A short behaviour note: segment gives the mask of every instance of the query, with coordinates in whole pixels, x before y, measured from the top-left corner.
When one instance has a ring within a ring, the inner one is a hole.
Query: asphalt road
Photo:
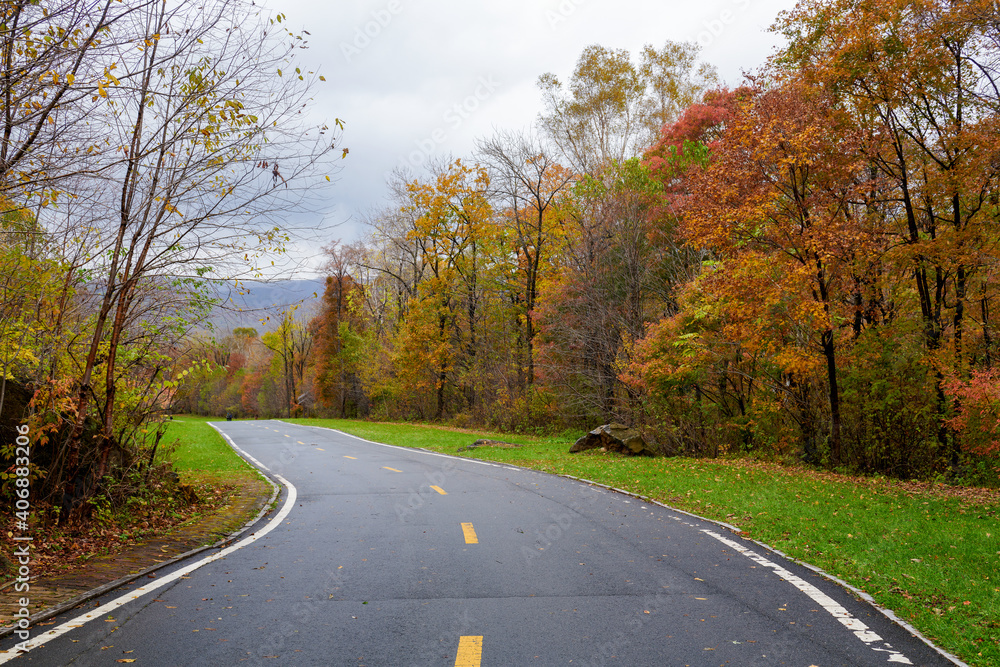
[[[841,587],[708,521],[576,481],[506,466],[371,443],[333,431],[272,421],[218,423],[218,427],[284,485],[276,508],[245,540],[201,560],[186,561],[93,602],[86,616],[79,610],[32,631],[32,649],[14,662],[47,665],[236,665],[501,666],[536,665],[781,665],[812,666],[908,664],[945,666],[953,663]],[[9,650],[17,640],[8,636],[0,646]]]

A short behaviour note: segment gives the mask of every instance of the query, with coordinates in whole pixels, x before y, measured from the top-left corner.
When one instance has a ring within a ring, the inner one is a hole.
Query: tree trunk
[[[831,412],[831,459],[834,464],[842,463],[842,451],[840,402],[835,353],[834,333],[832,329],[828,329],[822,333],[822,344],[824,356],[826,357],[829,388],[829,401]]]

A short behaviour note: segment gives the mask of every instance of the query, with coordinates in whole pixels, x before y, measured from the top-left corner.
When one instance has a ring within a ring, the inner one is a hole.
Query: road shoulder
[[[230,496],[226,503],[197,519],[170,531],[166,534],[94,559],[70,571],[46,576],[30,583],[31,623],[44,628],[45,620],[62,610],[74,608],[105,591],[127,582],[136,577],[156,578],[156,570],[180,559],[201,551],[242,530],[245,524],[259,514],[271,500],[274,489],[261,476],[246,477],[242,483]],[[14,631],[13,614],[19,609],[18,596],[11,587],[13,580],[0,594],[0,638]]]

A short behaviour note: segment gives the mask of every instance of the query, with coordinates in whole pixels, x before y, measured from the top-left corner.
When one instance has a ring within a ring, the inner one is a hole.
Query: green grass
[[[166,430],[161,442],[161,448],[157,456],[158,461],[170,460],[175,471],[183,477],[195,477],[201,480],[217,479],[235,481],[245,479],[259,479],[258,475],[225,441],[218,432],[207,423],[218,419],[194,416],[183,416],[168,420]]]
[[[215,535],[227,535],[239,528],[256,514],[259,506],[253,500],[270,496],[272,487],[258,471],[240,457],[208,422],[218,419],[185,415],[168,420],[165,433],[161,441],[162,451],[158,451],[157,461],[168,462],[184,483],[192,485],[202,500],[193,517],[201,526],[211,526]]]
[[[596,451],[569,455],[570,440],[467,431],[412,424],[384,424],[347,420],[292,419],[294,423],[331,427],[377,442],[423,448],[579,477],[620,488],[710,518],[733,524],[753,538],[818,567],[862,589],[941,646],[973,665],[1000,665],[1000,530],[998,492],[846,476],[743,460],[663,458],[655,459],[631,458]],[[517,449],[483,448],[457,453],[457,449],[481,437],[526,445]]]

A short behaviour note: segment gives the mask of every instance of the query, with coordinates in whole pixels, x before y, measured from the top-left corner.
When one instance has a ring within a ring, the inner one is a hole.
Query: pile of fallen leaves
[[[31,575],[32,580],[56,573],[62,573],[84,568],[93,558],[117,553],[128,547],[142,542],[150,536],[160,536],[223,505],[235,490],[234,486],[194,485],[198,501],[191,504],[182,502],[175,488],[160,487],[142,503],[131,503],[126,511],[119,511],[101,521],[93,516],[78,525],[32,525],[32,552]],[[4,554],[11,554],[16,546],[24,542],[15,543],[11,531],[3,534]],[[0,581],[0,586],[16,576],[11,563],[0,563],[4,567]],[[36,516],[52,516],[50,508],[36,508]]]
[[[800,466],[740,459],[727,460],[714,458],[711,462],[735,465],[744,468],[761,470],[775,476],[783,475],[808,478],[837,483],[846,483],[875,492],[901,492],[912,497],[926,497],[938,499],[950,499],[978,505],[991,505],[1000,504],[1000,488],[977,487],[953,485],[933,481],[903,480],[880,477],[870,477],[840,473]]]

